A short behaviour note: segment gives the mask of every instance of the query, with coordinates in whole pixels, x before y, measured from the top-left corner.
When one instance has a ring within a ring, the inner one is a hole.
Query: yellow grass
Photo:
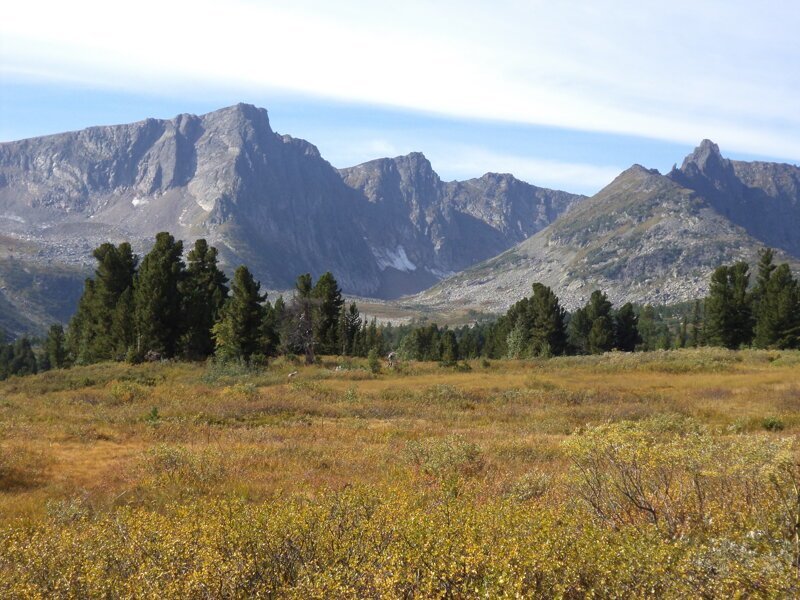
[[[687,417],[717,437],[794,438],[800,430],[800,352],[732,352],[710,349],[627,355],[619,354],[534,361],[473,361],[467,373],[441,367],[437,364],[408,363],[372,376],[364,361],[326,357],[320,366],[303,367],[281,360],[263,371],[199,364],[104,364],[0,382],[0,448],[14,465],[0,481],[0,527],[52,525],[54,518],[74,510],[100,520],[125,508],[162,512],[221,499],[242,501],[247,505],[286,507],[289,499],[301,497],[325,504],[349,488],[377,490],[382,494],[399,488],[423,498],[430,482],[420,452],[432,453],[434,462],[474,447],[480,462],[465,474],[476,507],[500,497],[536,497],[568,471],[570,461],[563,442],[596,424],[647,420],[660,415]],[[453,447],[437,448],[442,440],[456,440]],[[286,375],[295,369],[300,374],[290,381]],[[29,468],[30,478],[19,475]]]

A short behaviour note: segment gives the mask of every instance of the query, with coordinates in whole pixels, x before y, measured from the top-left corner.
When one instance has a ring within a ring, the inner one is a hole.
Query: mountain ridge
[[[341,170],[334,169],[311,142],[272,131],[267,110],[243,103],[197,116],[184,114],[171,119],[147,119],[130,124],[103,126],[0,144],[0,217],[7,235],[33,245],[24,258],[34,265],[60,264],[90,269],[91,249],[103,242],[130,240],[138,253],[146,252],[156,232],[165,230],[188,242],[203,236],[218,247],[226,268],[246,263],[268,289],[290,288],[297,274],[310,271],[315,277],[330,269],[347,293],[388,298],[424,289],[437,280],[506,249],[542,227],[583,197],[523,184],[509,175],[499,187],[491,176],[465,182],[442,182],[422,153],[373,161]],[[494,211],[483,205],[483,188],[502,210]],[[370,195],[371,182],[381,195]],[[394,199],[392,203],[380,202],[379,196]]]
[[[779,173],[773,196],[788,214],[789,223],[800,217],[800,196],[791,196],[793,181],[800,181],[800,167],[770,163],[746,163],[724,159],[715,143],[705,139],[684,161],[682,167],[665,175],[637,164],[625,170],[605,188],[517,246],[441,282],[410,300],[425,306],[451,305],[498,312],[529,293],[530,283],[538,280],[554,288],[569,309],[583,305],[593,289],[604,289],[612,301],[666,304],[694,299],[706,294],[710,271],[718,265],[744,259],[754,265],[759,249],[769,245],[779,249],[779,259],[791,262],[796,269],[800,264],[791,244],[800,241],[797,231],[789,244],[775,244],[774,228],[784,216],[755,205],[762,197],[761,188],[746,184],[739,177],[750,174],[750,182],[756,181],[752,173]],[[760,218],[746,218],[746,211],[759,212]],[[767,187],[773,178],[762,178],[760,185]]]

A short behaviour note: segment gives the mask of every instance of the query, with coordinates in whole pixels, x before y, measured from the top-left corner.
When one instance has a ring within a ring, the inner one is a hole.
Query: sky
[[[666,172],[704,138],[713,139],[730,158],[800,163],[800,3],[792,1],[694,1],[559,0],[428,1],[294,0],[290,3],[252,0],[127,2],[11,0],[0,20],[0,142],[91,126],[206,112],[242,101],[268,108],[273,129],[312,141],[335,167],[349,166],[380,157],[423,151],[444,180],[477,177],[488,171],[509,172],[536,185],[593,194],[634,162]]]

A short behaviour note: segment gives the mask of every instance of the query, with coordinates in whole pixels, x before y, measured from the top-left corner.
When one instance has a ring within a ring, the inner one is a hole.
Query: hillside
[[[621,174],[608,186],[517,246],[446,280],[408,301],[410,305],[471,307],[479,310],[500,311],[530,292],[531,283],[538,280],[553,288],[567,307],[574,308],[585,303],[593,289],[603,289],[616,304],[627,302],[667,304],[695,299],[706,294],[709,275],[717,265],[743,260],[755,263],[759,249],[769,245],[780,249],[778,260],[800,265],[796,251],[800,242],[800,230],[792,226],[800,217],[799,168],[765,163],[739,163],[723,160],[715,144],[706,141],[685,160],[682,168],[667,175],[635,165]]]

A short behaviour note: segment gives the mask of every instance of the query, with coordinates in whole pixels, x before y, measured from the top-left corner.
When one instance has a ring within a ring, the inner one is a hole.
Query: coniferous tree
[[[67,357],[65,336],[62,324],[54,324],[49,328],[47,337],[44,346],[44,353],[47,358],[50,368],[57,369],[61,369],[67,367]]]
[[[151,351],[170,357],[176,354],[181,333],[181,302],[180,285],[184,275],[184,265],[182,260],[183,242],[175,240],[171,234],[164,232],[157,234],[154,246],[142,261],[134,283],[134,324],[136,351],[141,355]]]
[[[312,297],[313,286],[310,273],[298,276],[295,287],[295,294],[290,305],[287,309],[281,332],[281,343],[284,351],[292,353],[302,353],[305,357],[305,364],[314,364],[316,354],[316,344],[314,322],[317,300]]]
[[[314,328],[316,343],[320,352],[326,354],[336,353],[338,349],[339,317],[341,309],[344,304],[341,291],[336,280],[330,272],[325,272],[317,281],[311,292],[311,297],[317,300],[314,323]]]
[[[759,257],[758,270],[754,287],[751,293],[752,310],[754,315],[758,315],[760,302],[766,295],[768,286],[771,277],[776,268],[774,261],[774,251],[770,248],[764,248],[759,253]]]
[[[70,322],[70,348],[78,363],[84,364],[118,357],[118,348],[122,342],[115,337],[115,331],[112,327],[118,304],[125,291],[132,288],[137,259],[128,243],[123,243],[116,247],[109,243],[104,243],[93,251],[93,255],[97,262],[94,278],[86,281],[76,314]]]
[[[625,352],[633,352],[641,341],[638,326],[638,318],[631,303],[626,303],[617,311],[614,320],[615,348]]]
[[[700,346],[702,342],[702,309],[700,300],[696,300],[693,309],[691,327],[689,338],[689,343],[692,347],[696,348]]]
[[[708,298],[705,303],[705,338],[707,343],[734,349],[750,343],[753,333],[753,325],[750,298],[747,289],[749,281],[748,267],[747,263],[742,262],[729,266],[719,266],[712,275]]]
[[[600,354],[614,348],[614,331],[612,319],[607,316],[600,316],[594,320],[588,338],[589,351],[593,354]]]
[[[231,285],[231,295],[223,306],[219,320],[213,327],[212,332],[216,347],[216,355],[224,360],[250,360],[253,354],[264,354],[264,333],[263,326],[266,312],[263,304],[267,294],[260,294],[260,285],[245,266],[241,266],[236,269]]]
[[[181,340],[181,353],[191,359],[202,359],[213,353],[214,347],[211,331],[228,296],[227,277],[218,267],[217,248],[208,245],[206,239],[197,239],[193,248],[187,255],[186,273],[181,283],[181,295],[183,303],[183,332]]]
[[[267,301],[264,307],[264,317],[262,323],[261,335],[262,339],[262,352],[265,357],[272,357],[277,355],[280,344],[280,337],[279,333],[280,325],[280,319],[279,314],[283,315],[283,307],[280,312]],[[282,298],[278,299],[282,302]]]
[[[440,349],[440,359],[443,366],[451,366],[455,365],[459,358],[458,344],[454,332],[446,328],[441,334]]]
[[[585,354],[589,352],[589,346],[588,339],[592,324],[588,316],[585,308],[579,308],[572,314],[567,327],[569,343],[573,352],[577,354]]]
[[[613,322],[611,313],[612,307],[605,294],[599,290],[594,290],[584,308],[576,310],[573,314],[568,327],[570,344],[577,353],[594,353],[607,351],[613,348],[614,342]],[[607,330],[610,330],[610,345],[606,342]],[[601,318],[605,321],[595,328],[595,322]]]
[[[558,298],[550,288],[540,283],[533,283],[533,294],[530,300],[529,305],[531,328],[530,335],[531,353],[535,356],[554,356],[563,354],[566,348],[567,340],[565,321],[566,312],[560,305]]]
[[[13,374],[11,370],[14,353],[13,352],[13,344],[0,344],[0,380],[4,380]]]
[[[350,355],[358,355],[357,347],[357,338],[361,328],[362,320],[356,304],[353,301],[350,305],[344,317],[343,327],[341,329],[344,336],[341,340],[343,354]]]
[[[756,319],[754,345],[759,348],[771,348],[784,349],[797,348],[800,344],[800,289],[797,281],[793,278],[789,265],[784,263],[772,270],[759,293],[759,298]]]
[[[120,359],[125,356],[128,351],[133,348],[135,342],[134,323],[133,317],[134,313],[134,303],[133,290],[129,286],[122,294],[118,300],[112,316],[111,329],[111,334],[114,345],[113,351],[114,357]]]
[[[23,375],[36,374],[38,371],[37,361],[30,340],[26,335],[17,339],[13,346],[13,353],[9,370],[11,375]]]

